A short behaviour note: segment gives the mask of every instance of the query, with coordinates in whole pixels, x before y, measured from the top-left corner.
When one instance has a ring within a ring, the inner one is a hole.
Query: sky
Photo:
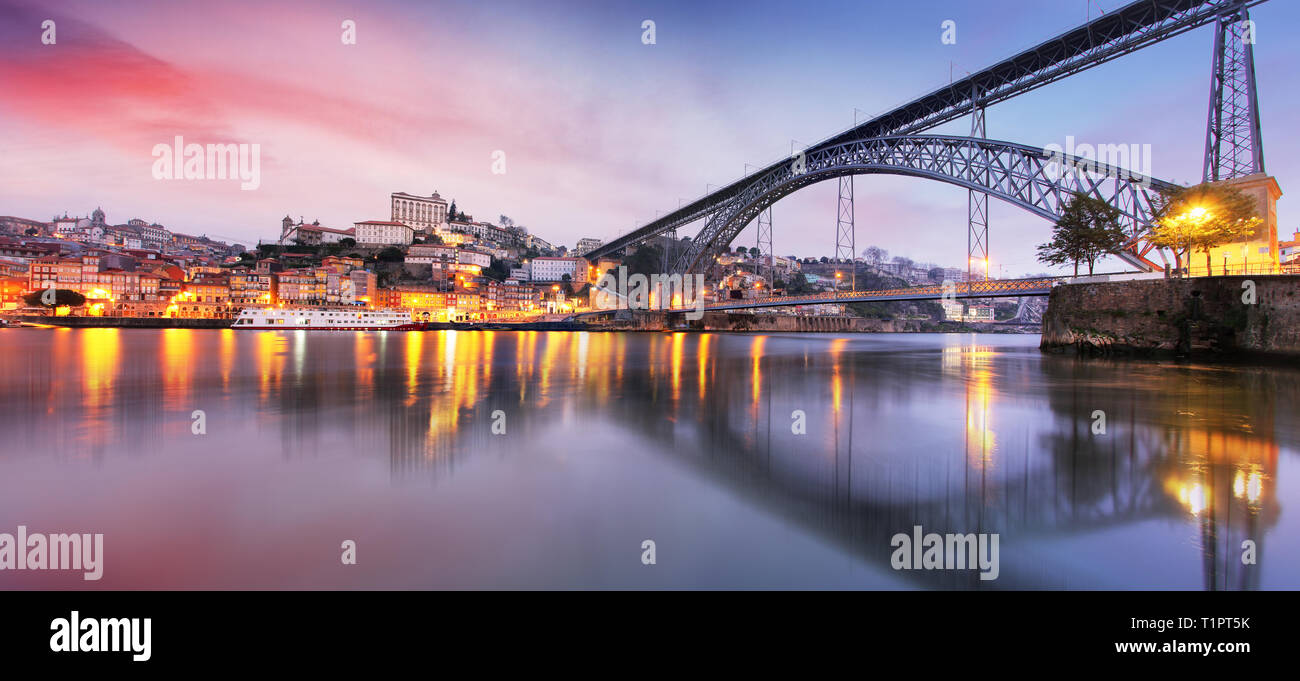
[[[345,229],[360,220],[389,218],[389,193],[440,194],[477,219],[495,222],[502,213],[558,246],[585,237],[610,239],[753,169],[943,85],[1124,4],[1118,0],[917,0],[909,2],[619,2],[615,0],[548,2],[194,2],[0,2],[0,214],[47,220],[57,214],[84,216],[102,205],[111,224],[138,217],[181,231],[248,243],[276,238],[284,215]],[[1213,28],[1206,26],[988,109],[988,137],[1027,144],[1151,144],[1151,175],[1184,184],[1200,181]],[[873,244],[918,261],[961,267],[966,258],[967,190],[924,179],[874,175],[855,178],[857,250]],[[1300,20],[1300,2],[1273,0],[1251,10],[1258,27],[1255,54],[1266,163],[1285,194],[1300,177],[1294,131],[1300,93],[1290,85],[1300,46],[1289,38]],[[232,180],[155,180],[153,148],[180,135],[186,142],[259,144],[260,185],[249,192]],[[838,183],[829,181],[801,190],[773,207],[774,245],[779,254],[833,255]],[[991,270],[1004,277],[1050,270],[1034,261],[1034,248],[1048,239],[1051,223],[996,199],[990,201]],[[1300,228],[1300,204],[1283,197],[1278,204],[1280,236]],[[969,119],[960,119],[929,132],[968,135]],[[940,42],[944,20],[957,22],[956,45]],[[42,21],[55,21],[55,45],[42,44]],[[356,44],[343,44],[343,21],[355,21]],[[654,20],[656,42],[644,45],[642,23]],[[755,245],[752,225],[732,245]],[[500,151],[505,173],[493,173]]]

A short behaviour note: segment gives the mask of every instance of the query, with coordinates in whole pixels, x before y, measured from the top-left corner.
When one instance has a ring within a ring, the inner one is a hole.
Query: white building
[[[953,300],[944,299],[939,303],[943,310],[945,320],[950,321],[962,321],[964,313],[964,305],[960,302]]]
[[[453,264],[474,265],[481,268],[485,268],[491,265],[492,255],[475,250],[437,244],[416,244],[409,247],[404,262],[414,264]]]
[[[602,240],[593,238],[580,238],[575,246],[574,253],[577,255],[583,255],[603,245]]]
[[[481,252],[476,250],[466,249],[456,249],[457,258],[457,262],[463,264],[473,264],[485,268],[491,265],[492,256],[488,253]]]
[[[355,237],[358,244],[377,245],[410,245],[413,239],[413,231],[411,227],[401,222],[374,220],[354,223]]]
[[[295,224],[287,215],[282,221],[282,230],[280,240],[281,244],[297,244],[309,246],[317,246],[322,244],[339,243],[345,238],[355,238],[355,230],[340,230],[321,226],[318,220],[310,224],[300,221]]]
[[[456,262],[456,253],[458,249],[452,246],[437,244],[417,244],[410,247],[405,258],[405,263],[422,264],[430,264],[448,262]]]
[[[578,257],[538,257],[531,260],[529,264],[530,270],[530,277],[532,281],[562,281],[565,274],[569,275],[571,281],[575,283],[584,283],[588,281],[588,271],[589,265],[586,259]]]
[[[512,237],[509,231],[486,222],[462,221],[451,221],[449,225],[449,229],[473,235],[479,239],[501,243],[508,243]]]
[[[1290,241],[1283,241],[1279,240],[1280,262],[1285,263],[1290,263],[1293,261],[1300,262],[1300,230],[1296,230],[1293,234],[1293,239]]]
[[[540,251],[545,252],[550,252],[555,250],[553,245],[541,238],[531,234],[528,234],[525,239],[526,247],[535,248]]]
[[[160,249],[166,243],[170,241],[171,237],[171,233],[162,226],[156,223],[137,225],[140,227],[143,243],[150,248]],[[127,223],[129,224],[136,223],[135,219]],[[138,222],[143,223],[143,219]]]
[[[448,202],[436,192],[427,197],[407,194],[403,192],[396,192],[390,195],[391,207],[391,220],[408,225],[416,232],[430,235],[440,228],[445,226],[447,221]]]

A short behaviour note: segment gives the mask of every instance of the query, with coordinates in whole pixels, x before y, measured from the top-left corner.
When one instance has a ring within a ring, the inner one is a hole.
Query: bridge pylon
[[[1203,182],[1223,182],[1231,185],[1254,199],[1263,225],[1249,241],[1212,249],[1208,272],[1194,260],[1189,265],[1189,274],[1213,274],[1220,271],[1217,266],[1220,262],[1223,272],[1239,269],[1244,273],[1269,270],[1277,267],[1280,256],[1277,235],[1276,201],[1282,194],[1275,178],[1266,175],[1254,63],[1253,46],[1256,41],[1256,28],[1244,3],[1219,15],[1215,23],[1203,174]]]
[[[757,215],[757,233],[756,246],[759,251],[759,256],[755,260],[755,273],[760,277],[764,276],[764,271],[762,259],[766,257],[768,261],[766,272],[766,280],[769,285],[769,291],[774,278],[772,226],[771,205]]]
[[[854,178],[851,174],[839,177],[839,194],[837,212],[836,243],[835,257],[836,261],[847,258],[851,269],[851,290],[856,290],[855,231]]]
[[[984,268],[984,280],[989,279],[988,222],[988,194],[971,189],[968,193],[968,264],[967,282],[974,279],[972,270],[977,264]],[[971,134],[971,138],[986,139],[985,108],[978,100],[977,92],[973,92],[973,99]]]
[[[1236,9],[1220,15],[1216,21],[1210,84],[1210,94],[1203,176],[1205,182],[1227,180],[1265,172],[1253,53],[1256,32],[1247,8],[1243,5]]]
[[[664,233],[664,246],[662,256],[662,270],[665,274],[671,272],[671,268],[675,262],[677,241],[677,233],[675,228]]]

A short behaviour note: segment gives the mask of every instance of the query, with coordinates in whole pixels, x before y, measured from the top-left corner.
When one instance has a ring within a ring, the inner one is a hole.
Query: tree
[[[344,248],[352,248],[356,246],[356,242],[354,238],[348,237],[343,237],[338,243]]]
[[[1075,192],[1054,226],[1051,241],[1037,247],[1039,261],[1051,265],[1073,264],[1076,277],[1081,262],[1087,263],[1089,275],[1093,274],[1096,261],[1104,255],[1118,253],[1129,240],[1129,236],[1119,224],[1120,210],[1099,198]]]
[[[27,236],[31,236],[33,237],[38,235],[39,231],[34,227],[29,227],[23,232]]]
[[[888,259],[888,251],[873,245],[865,249],[862,253],[863,258],[869,263],[877,267]]]
[[[53,309],[59,307],[79,307],[85,304],[86,300],[83,294],[76,291],[67,289],[54,289],[52,296],[51,289],[44,289],[25,294],[23,298],[26,304],[33,307],[45,307]]]
[[[1250,239],[1262,223],[1257,213],[1254,199],[1234,187],[1216,183],[1203,183],[1192,187],[1180,187],[1161,193],[1157,201],[1155,222],[1149,240],[1154,246],[1173,249],[1176,267],[1181,270],[1184,257],[1190,262],[1190,252],[1199,248],[1205,252],[1208,275],[1210,271],[1211,249],[1234,241]]]
[[[404,253],[398,248],[390,246],[380,251],[377,255],[377,260],[384,262],[404,262]]]
[[[483,275],[497,281],[503,281],[509,277],[509,269],[503,261],[496,258],[492,258],[489,267],[483,271]]]
[[[808,283],[804,274],[800,272],[796,272],[790,279],[786,287],[786,291],[788,295],[799,295],[812,292],[814,288]]]

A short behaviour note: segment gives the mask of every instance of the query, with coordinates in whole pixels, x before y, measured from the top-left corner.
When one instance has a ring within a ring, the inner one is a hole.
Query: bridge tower
[[[1255,29],[1245,5],[1219,16],[1216,22],[1212,62],[1203,180],[1207,182],[1232,179],[1265,172],[1253,55]]]
[[[755,273],[762,277],[764,270],[762,260],[763,256],[767,258],[766,279],[770,288],[774,277],[771,212],[770,204],[766,209],[760,212],[757,217],[757,235],[756,246],[761,254],[755,263]]]
[[[855,235],[854,194],[854,175],[847,175],[839,178],[839,194],[837,214],[836,243],[835,260],[847,258],[851,269],[851,290],[856,290]]]
[[[1203,182],[1226,182],[1254,198],[1264,225],[1248,243],[1212,249],[1211,263],[1222,262],[1225,269],[1243,267],[1245,271],[1276,267],[1279,261],[1277,233],[1276,201],[1282,193],[1275,179],[1266,175],[1253,53],[1256,36],[1255,23],[1250,20],[1247,6],[1241,4],[1219,15],[1215,24],[1203,176]],[[1214,272],[1195,272],[1198,268],[1193,260],[1191,273],[1208,274]]]
[[[675,262],[675,253],[678,242],[676,228],[667,231],[663,234],[664,242],[664,246],[662,256],[662,271],[666,274],[670,272]]]
[[[988,194],[968,189],[968,267],[967,282],[974,279],[972,269],[978,266],[983,268],[985,281],[989,278],[988,221]],[[977,89],[972,90],[972,114],[971,137],[982,139],[986,138],[985,107],[979,100]]]

